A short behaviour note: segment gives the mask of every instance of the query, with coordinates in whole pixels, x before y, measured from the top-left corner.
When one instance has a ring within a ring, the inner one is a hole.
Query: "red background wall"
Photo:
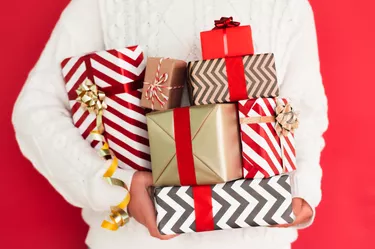
[[[299,241],[294,245],[294,249],[333,248],[351,249],[357,248],[361,249],[374,248],[374,244],[375,202],[374,165],[370,157],[373,153],[374,129],[373,102],[371,98],[375,90],[373,77],[375,52],[375,16],[373,12],[375,5],[371,0],[344,1],[310,0],[315,12],[320,49],[322,72],[329,101],[330,131],[326,134],[327,146],[322,158],[324,173],[323,189],[324,199],[319,209],[315,225],[311,228],[302,232]],[[1,35],[0,42],[1,104],[0,125],[1,137],[0,141],[1,169],[0,193],[1,197],[0,214],[0,248],[31,248],[78,249],[85,248],[84,239],[87,229],[80,217],[80,211],[68,205],[21,155],[14,139],[14,134],[10,120],[13,104],[26,78],[29,71],[37,60],[61,12],[69,1],[64,0],[3,1],[0,10],[0,21]]]

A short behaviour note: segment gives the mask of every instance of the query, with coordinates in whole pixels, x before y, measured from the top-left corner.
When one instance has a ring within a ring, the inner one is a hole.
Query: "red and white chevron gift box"
[[[140,108],[141,92],[146,64],[142,49],[138,46],[121,49],[97,52],[80,57],[73,57],[64,60],[61,65],[71,106],[72,116],[75,125],[79,130],[83,137],[91,143],[92,147],[99,149],[101,145],[90,136],[90,132],[96,129],[96,115],[82,108],[80,103],[76,101],[77,95],[76,90],[85,82],[89,80],[97,86],[99,90],[103,91],[106,96],[104,100],[107,106],[103,113],[103,120],[105,131],[104,136],[107,140],[111,149],[119,160],[119,166],[124,169],[131,168],[138,170],[150,169],[150,154],[146,120],[144,108]]]
[[[276,116],[276,110],[277,101],[287,104],[289,100],[280,98],[260,98],[256,99],[239,101],[238,106],[240,120],[249,119],[258,120],[266,120],[258,122],[241,123],[241,130],[242,150],[244,177],[248,179],[257,178],[267,178],[296,170],[296,157],[294,136],[292,132],[285,136],[277,134],[275,127],[275,120],[267,121],[267,118]]]

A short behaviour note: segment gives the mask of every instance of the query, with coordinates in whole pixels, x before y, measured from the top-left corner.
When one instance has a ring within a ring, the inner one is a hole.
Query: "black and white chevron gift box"
[[[281,224],[291,224],[294,220],[294,216],[292,210],[292,201],[290,179],[289,175],[282,175],[267,179],[241,180],[209,186],[200,186],[192,187],[188,186],[180,187],[164,187],[155,189],[155,202],[157,213],[157,221],[160,232],[167,235],[196,232],[262,226],[267,226]]]

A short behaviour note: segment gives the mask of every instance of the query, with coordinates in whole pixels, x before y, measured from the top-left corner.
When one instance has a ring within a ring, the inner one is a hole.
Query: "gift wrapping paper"
[[[158,228],[162,234],[171,235],[176,234],[240,228],[289,224],[294,222],[294,215],[292,211],[292,202],[290,178],[287,174],[266,179],[246,179],[208,186],[159,187],[155,189],[154,193]]]
[[[75,125],[86,140],[91,143],[91,146],[98,149],[102,146],[101,143],[95,140],[90,133],[96,129],[96,114],[90,112],[81,106],[77,99],[78,95],[76,90],[89,82],[93,84],[101,91],[105,94],[104,102],[107,106],[103,113],[103,120],[105,131],[104,135],[111,149],[119,161],[120,168],[131,168],[139,170],[150,169],[150,154],[145,111],[140,105],[141,95],[141,90],[143,86],[144,72],[146,64],[142,48],[137,46],[116,50],[111,50],[98,52],[79,57],[74,57],[66,59],[61,63],[62,71],[66,84],[66,89],[68,93],[73,120]]]
[[[241,57],[236,57],[190,62],[188,65],[188,84],[191,104],[196,105],[203,105],[217,103],[232,102],[246,99],[250,99],[262,97],[275,97],[279,95],[279,91],[276,72],[275,59],[273,54],[260,54]]]
[[[249,124],[245,123],[241,123],[241,131],[242,151],[244,175],[245,178],[266,178],[296,170],[296,156],[294,134],[290,133],[286,136],[277,133],[275,120],[268,122],[253,122]],[[253,100],[247,100],[239,101],[238,106],[240,120],[247,118],[255,118],[274,117],[276,116],[276,106],[278,102],[280,103],[287,104],[289,100],[282,98],[260,98]]]
[[[241,24],[239,22],[235,22],[232,18],[226,18],[224,17],[219,20],[215,21],[215,27],[213,30],[201,32],[201,43],[203,60],[216,59],[218,58],[231,57],[250,55],[254,54],[254,50],[252,38],[252,32],[250,26],[238,26]]]
[[[182,94],[186,79],[186,62],[179,60],[167,58],[148,58],[145,77],[145,81],[142,93],[141,105],[142,107],[154,110],[163,110],[176,108],[181,106]]]
[[[238,120],[238,112],[235,104],[219,104],[211,105],[179,108],[162,112],[155,112],[147,114],[152,164],[152,171],[155,186],[178,186],[215,184],[241,178],[242,176],[242,167]]]

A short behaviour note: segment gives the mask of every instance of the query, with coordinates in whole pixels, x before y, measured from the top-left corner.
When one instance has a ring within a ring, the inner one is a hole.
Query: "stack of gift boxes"
[[[148,113],[147,118],[149,133],[153,177],[156,188],[154,193],[157,212],[157,221],[160,232],[164,234],[175,234],[254,226],[266,226],[291,223],[293,219],[291,206],[290,179],[286,173],[295,169],[295,157],[292,132],[285,137],[281,137],[276,127],[277,105],[285,111],[288,102],[284,99],[276,99],[279,93],[276,74],[274,54],[254,54],[250,26],[239,26],[228,18],[217,22],[216,29],[201,33],[203,60],[187,63],[187,81],[192,107],[179,108],[158,112]],[[176,107],[176,98],[180,104],[181,91],[172,89],[182,83],[183,72],[175,72],[170,68],[164,71],[173,76],[170,84],[166,84],[160,91],[160,95],[179,95],[163,106]],[[154,77],[157,66],[156,58],[147,67],[146,79],[150,70],[150,80],[160,81]],[[176,76],[179,80],[173,83]]]
[[[293,218],[290,179],[288,173],[296,169],[293,130],[298,126],[298,121],[287,99],[279,98],[274,54],[254,54],[251,30],[250,26],[241,26],[230,18],[223,18],[215,23],[215,29],[201,33],[203,60],[188,63],[170,58],[147,58],[147,66],[140,47],[133,47],[120,50],[113,50],[65,60],[62,65],[72,108],[74,122],[81,132],[94,146],[100,147],[95,140],[90,140],[89,133],[98,127],[97,119],[98,111],[86,112],[81,108],[83,101],[76,90],[80,87],[93,92],[97,103],[101,93],[106,98],[103,116],[104,136],[122,168],[152,169],[155,190],[154,194],[158,228],[162,234],[175,234],[293,223]],[[191,106],[180,108],[185,81],[187,82]],[[84,106],[90,111],[90,102]]]

